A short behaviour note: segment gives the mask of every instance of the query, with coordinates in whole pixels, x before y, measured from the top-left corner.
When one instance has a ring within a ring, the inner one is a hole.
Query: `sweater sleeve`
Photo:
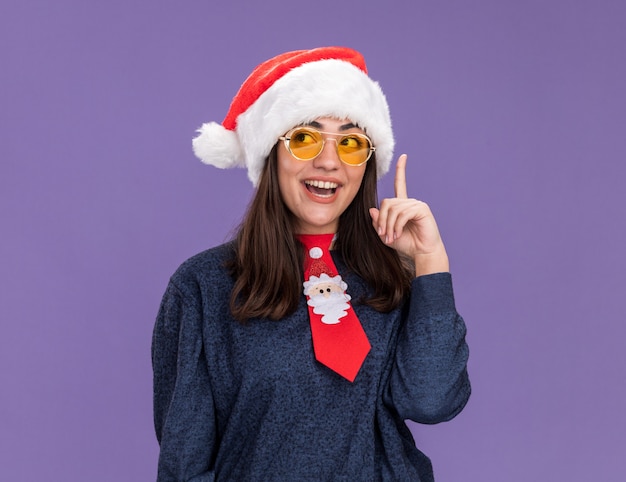
[[[174,283],[170,282],[162,301],[155,325],[152,343],[152,353],[154,392],[154,420],[156,433],[160,448],[157,480],[161,482],[180,481],[208,482],[215,480],[211,470],[215,441],[215,419],[212,395],[209,382],[208,369],[203,350],[202,325],[202,308],[199,296],[184,295]]]
[[[392,404],[402,418],[421,423],[432,424],[450,420],[460,412],[467,402],[471,392],[467,369],[469,351],[465,340],[466,328],[463,320],[455,308],[451,276],[448,272],[417,277],[412,281],[411,297],[404,314],[406,318],[399,335],[386,398],[388,403]]]

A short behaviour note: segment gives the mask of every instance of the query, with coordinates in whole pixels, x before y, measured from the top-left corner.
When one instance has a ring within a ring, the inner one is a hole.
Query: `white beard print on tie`
[[[349,302],[351,298],[345,291],[348,285],[342,279],[340,275],[337,275],[332,278],[325,273],[321,273],[320,277],[312,276],[303,284],[304,288],[304,294],[309,297],[307,304],[312,307],[314,314],[323,315],[321,321],[326,324],[337,324],[341,322],[340,318],[346,316],[347,312],[350,307]]]

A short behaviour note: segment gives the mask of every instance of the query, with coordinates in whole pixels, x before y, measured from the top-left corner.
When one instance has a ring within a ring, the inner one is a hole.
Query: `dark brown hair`
[[[278,320],[295,311],[302,293],[303,248],[295,238],[296,219],[283,202],[278,183],[277,166],[277,147],[275,146],[268,157],[261,175],[257,191],[249,206],[235,240],[235,256],[229,266],[235,282],[230,301],[230,307],[234,318],[243,321],[253,318],[262,317]],[[348,268],[365,280],[372,289],[372,297],[362,301],[380,312],[387,312],[398,306],[408,293],[413,275],[410,262],[400,258],[396,251],[383,244],[372,226],[369,208],[377,205],[376,161],[374,154],[368,162],[360,188],[352,202],[341,216],[334,247],[341,255]]]

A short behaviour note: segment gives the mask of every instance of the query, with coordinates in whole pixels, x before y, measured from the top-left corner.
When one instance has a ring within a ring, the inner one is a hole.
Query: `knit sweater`
[[[455,308],[450,274],[444,273],[415,277],[408,301],[390,313],[380,313],[359,302],[370,291],[362,279],[348,270],[339,255],[333,252],[333,259],[348,288],[356,313],[371,344],[371,350],[352,384],[314,359],[307,304],[303,294],[296,312],[279,321],[253,319],[244,324],[234,320],[228,310],[233,281],[223,265],[234,253],[230,243],[206,251],[184,262],[172,277],[163,298],[154,329],[152,355],[154,374],[154,413],[156,433],[160,446],[157,481],[352,481],[433,481],[431,462],[416,446],[405,420],[431,424],[449,420],[462,410],[471,392],[467,372],[468,348],[465,341],[466,326]]]

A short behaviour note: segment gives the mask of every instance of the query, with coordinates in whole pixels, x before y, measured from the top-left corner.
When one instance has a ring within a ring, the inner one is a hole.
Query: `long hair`
[[[266,161],[256,193],[249,206],[235,239],[235,257],[228,266],[235,280],[230,302],[232,316],[239,321],[260,317],[278,320],[296,310],[302,293],[304,249],[295,237],[296,219],[284,203],[279,189],[277,169],[277,146],[274,146]],[[396,251],[384,244],[373,229],[369,209],[377,205],[376,161],[373,154],[368,162],[360,188],[352,202],[340,217],[334,248],[340,253],[347,267],[365,280],[371,288],[372,296],[362,301],[380,312],[387,312],[398,306],[409,292],[412,275],[410,262],[400,258]]]

